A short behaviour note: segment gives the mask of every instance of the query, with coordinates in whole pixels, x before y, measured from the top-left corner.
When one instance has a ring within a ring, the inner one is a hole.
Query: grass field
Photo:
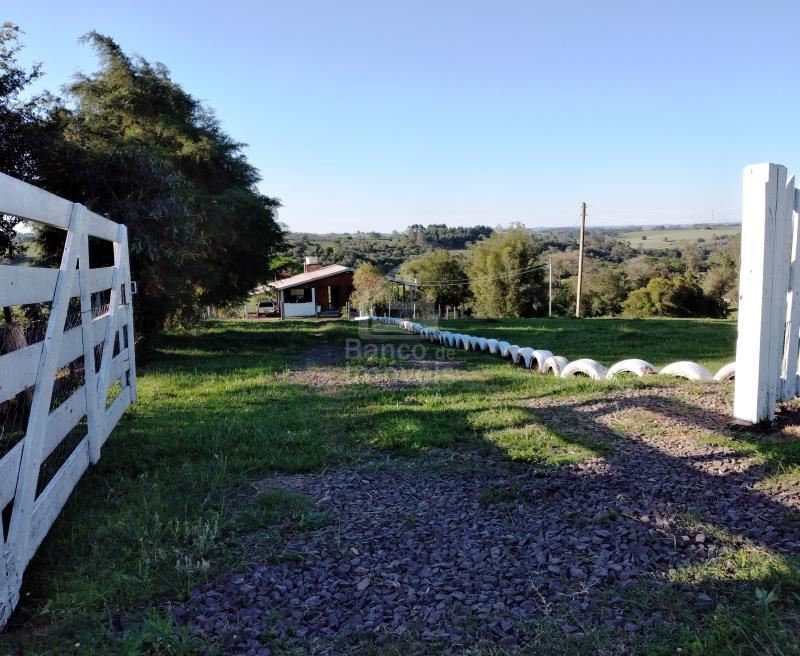
[[[620,233],[619,239],[628,242],[631,247],[644,250],[655,249],[678,248],[681,244],[696,243],[700,239],[710,242],[718,238],[737,234],[741,231],[739,227],[722,226],[718,228],[708,229],[689,228],[685,229],[651,230],[632,231]]]
[[[291,499],[265,495],[254,505],[252,484],[270,472],[307,472],[383,456],[407,463],[433,450],[461,451],[491,449],[535,469],[560,467],[608,453],[613,446],[603,437],[569,435],[538,421],[519,430],[528,420],[522,405],[531,398],[571,399],[649,384],[639,381],[594,383],[586,379],[561,380],[535,375],[482,354],[454,353],[464,366],[441,377],[421,378],[413,389],[386,389],[363,382],[325,390],[289,371],[318,367],[307,355],[341,349],[346,339],[357,337],[355,324],[339,321],[213,322],[196,329],[168,335],[154,360],[140,367],[139,403],[127,413],[106,446],[101,461],[86,474],[29,568],[23,588],[23,599],[5,635],[0,635],[0,654],[177,654],[216,653],[211,645],[173,624],[168,605],[219,573],[244,567],[256,547],[261,559],[279,558],[284,538],[293,531],[315,530],[315,514]],[[678,625],[671,633],[631,642],[633,653],[753,653],[736,649],[737,636],[748,634],[769,647],[761,653],[798,653],[794,637],[784,635],[784,626],[798,626],[800,579],[794,562],[754,553],[733,564],[711,563],[702,570],[678,572],[674,576],[743,581],[744,592],[729,603]],[[696,360],[713,369],[733,358],[735,329],[731,323],[712,321],[561,320],[447,322],[447,328],[549,349],[569,357],[593,357],[606,364],[627,357],[642,357],[658,364],[680,359]],[[733,437],[721,430],[718,438],[759,454],[770,471],[796,467],[800,460],[796,447],[746,434]],[[602,637],[589,635],[581,648],[558,633],[540,638],[556,653],[591,653]],[[679,612],[681,598],[654,598],[646,585],[628,592],[632,603],[652,604]],[[370,356],[347,363],[350,373],[404,364]],[[766,602],[757,590],[781,589],[780,603]],[[327,375],[340,375],[345,365],[335,362]],[[479,652],[485,656],[505,654],[500,649]]]
[[[659,367],[681,360],[694,360],[714,372],[735,358],[736,322],[731,320],[697,320],[663,319],[634,320],[611,318],[580,320],[569,318],[551,318],[539,320],[511,319],[468,319],[442,322],[442,328],[452,331],[505,340],[517,345],[546,349],[572,360],[589,357],[607,366],[627,358],[641,358]]]

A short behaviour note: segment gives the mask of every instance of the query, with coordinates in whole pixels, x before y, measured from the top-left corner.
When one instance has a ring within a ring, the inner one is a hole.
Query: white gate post
[[[134,343],[135,338],[134,333],[133,298],[133,286],[131,278],[130,262],[129,257],[129,247],[127,226],[122,225],[121,230],[121,254],[123,270],[123,275],[122,280],[125,287],[126,315],[126,324],[125,329],[127,336],[127,345],[129,352],[129,378],[128,383],[130,390],[130,394],[131,404],[137,401],[137,388],[136,361]]]
[[[792,218],[792,241],[789,283],[789,292],[787,296],[787,308],[785,338],[782,359],[780,401],[786,401],[791,400],[796,396],[798,388],[798,359],[800,352],[800,221],[797,213],[799,192],[794,187],[794,177],[786,184],[792,191],[794,195]]]
[[[738,329],[734,407],[734,418],[740,421],[755,424],[772,419],[780,392],[785,329],[792,229],[792,213],[794,209],[794,182],[787,186],[787,171],[784,166],[769,163],[749,166],[744,169],[742,207],[742,241],[740,275]]]

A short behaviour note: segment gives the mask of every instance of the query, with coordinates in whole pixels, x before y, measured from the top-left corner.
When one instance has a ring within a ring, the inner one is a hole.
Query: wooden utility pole
[[[549,260],[549,275],[548,279],[549,285],[549,295],[548,312],[548,316],[552,316],[552,259],[550,256]]]
[[[413,295],[413,317],[412,317],[415,321],[416,317],[416,307],[417,285],[417,279],[415,276],[414,280]]]
[[[581,205],[581,221],[579,243],[579,251],[578,274],[576,306],[576,317],[581,318],[581,304],[582,282],[584,251],[585,219],[586,221],[586,204],[584,201]]]

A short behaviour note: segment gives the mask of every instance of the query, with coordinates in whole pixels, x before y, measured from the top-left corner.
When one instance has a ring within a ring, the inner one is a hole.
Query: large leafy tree
[[[376,306],[386,301],[389,293],[389,283],[380,271],[372,264],[368,262],[363,262],[355,269],[353,280],[353,290],[350,301],[354,306],[358,308],[361,315],[374,314]]]
[[[21,29],[9,22],[4,22],[0,27],[0,171],[27,181],[34,181],[36,176],[36,153],[41,144],[40,109],[42,98],[38,96],[24,96],[25,90],[42,74],[39,64],[28,70],[18,64],[17,55],[22,48],[20,41]],[[14,257],[14,246],[15,228],[20,220],[16,217],[0,215],[0,257]]]
[[[433,305],[448,306],[459,306],[469,298],[470,293],[463,258],[458,255],[446,250],[438,249],[426,253],[405,263],[401,269],[401,276],[408,280],[416,279],[420,285],[422,297]]]
[[[265,277],[271,256],[283,245],[283,232],[275,217],[279,202],[258,192],[259,174],[243,154],[244,144],[234,141],[223,131],[213,113],[175,82],[164,65],[130,57],[110,38],[92,31],[83,38],[98,53],[100,68],[93,74],[79,74],[66,89],[69,104],[54,104],[49,113],[48,130],[54,137],[40,168],[43,185],[65,197],[82,202],[92,209],[128,225],[133,273],[139,284],[138,315],[140,335],[153,336],[167,321],[191,317],[201,304],[218,303],[241,297]],[[46,231],[39,237],[45,253],[53,256],[59,251],[61,235]],[[109,252],[95,247],[92,258],[101,258]]]
[[[489,237],[473,245],[470,250],[471,257],[467,270],[474,299],[473,305],[477,315],[485,317],[528,317],[542,314],[546,307],[546,292],[543,270],[537,263],[544,245],[520,224],[509,229],[496,231]]]

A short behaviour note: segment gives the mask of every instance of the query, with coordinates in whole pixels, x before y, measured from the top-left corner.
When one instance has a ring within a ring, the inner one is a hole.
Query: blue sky
[[[97,62],[90,48],[77,42],[91,28],[114,37],[125,50],[168,65],[175,80],[215,109],[228,133],[249,145],[247,155],[263,174],[262,191],[282,199],[281,219],[294,231],[401,230],[411,223],[498,224],[520,221],[531,227],[577,224],[579,202],[589,203],[589,225],[679,222],[739,219],[742,167],[771,160],[800,173],[800,86],[797,82],[797,2],[677,2],[537,2],[299,1],[283,2],[140,0],[136,2],[17,0],[4,6],[3,16],[25,29],[23,61],[41,61],[46,71],[43,86],[56,91],[76,70],[93,71]]]

